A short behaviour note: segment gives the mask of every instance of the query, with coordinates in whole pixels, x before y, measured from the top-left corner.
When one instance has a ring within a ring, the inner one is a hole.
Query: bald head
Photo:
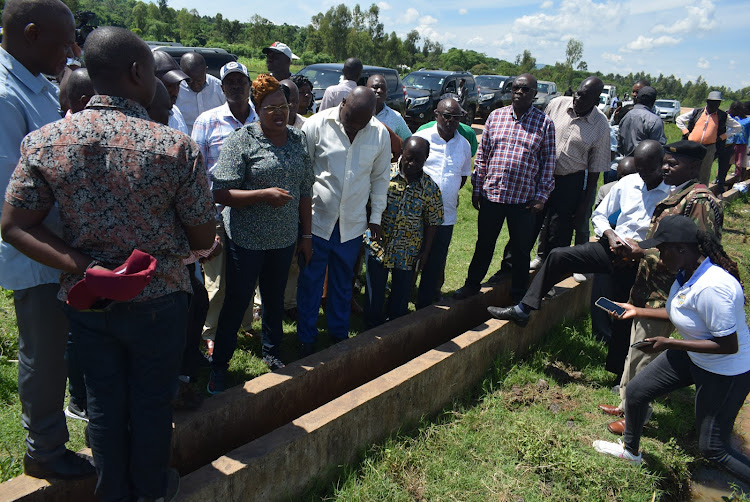
[[[585,79],[580,85],[573,97],[573,105],[575,113],[579,116],[584,116],[591,112],[599,102],[599,98],[604,88],[604,84],[602,80],[594,75]]]
[[[620,179],[625,176],[636,173],[636,170],[634,157],[628,156],[624,157],[619,161],[617,169],[617,179]]]
[[[341,103],[339,113],[339,117],[347,134],[353,137],[357,132],[365,127],[371,119],[374,113],[377,100],[373,90],[364,86],[359,86],[352,90],[349,94]]]
[[[350,58],[346,60],[342,69],[342,73],[347,80],[351,80],[356,82],[360,79],[363,67],[361,60],[357,58]]]
[[[422,174],[423,167],[429,155],[430,147],[429,142],[421,137],[412,136],[404,141],[402,155],[400,161],[400,167],[401,171],[406,177],[408,182],[415,180]]]
[[[180,57],[180,67],[183,72],[188,75],[189,79],[187,83],[188,87],[195,92],[200,92],[205,85],[207,77],[206,76],[207,65],[203,56],[195,52],[189,52]]]
[[[429,156],[430,144],[426,139],[416,136],[411,136],[404,141],[403,152],[404,154],[409,151],[414,151],[423,154],[425,159]]]
[[[81,68],[74,71],[69,75],[65,91],[67,95],[69,106],[72,113],[76,113],[84,109],[90,99],[95,93],[95,91],[87,69]]]
[[[661,170],[663,154],[663,147],[658,141],[652,140],[644,140],[638,144],[633,153],[634,161],[636,170],[647,185],[652,187],[658,185],[662,179],[662,170]]]

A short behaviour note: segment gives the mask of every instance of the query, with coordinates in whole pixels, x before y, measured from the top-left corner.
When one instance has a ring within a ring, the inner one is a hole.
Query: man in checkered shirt
[[[506,219],[510,235],[510,248],[513,258],[511,294],[514,299],[522,298],[527,288],[529,271],[529,257],[534,237],[534,223],[536,216],[543,208],[553,188],[556,153],[555,146],[555,128],[551,119],[532,105],[537,92],[537,79],[529,73],[515,78],[512,88],[512,105],[493,111],[487,119],[474,165],[472,203],[478,211],[478,239],[465,283],[454,295],[459,299],[477,294],[491,262],[498,236]]]

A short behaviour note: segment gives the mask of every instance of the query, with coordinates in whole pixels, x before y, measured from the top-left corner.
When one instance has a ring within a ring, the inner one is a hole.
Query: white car
[[[665,121],[675,121],[676,117],[680,115],[681,106],[680,101],[676,100],[656,100],[655,105],[656,113]]]
[[[599,100],[598,109],[608,117],[610,116],[612,111],[611,107],[612,101],[612,96],[607,93],[601,93]]]

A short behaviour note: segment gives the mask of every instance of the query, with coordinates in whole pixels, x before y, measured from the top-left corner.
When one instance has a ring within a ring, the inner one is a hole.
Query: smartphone
[[[635,343],[630,346],[632,348],[638,348],[640,347],[653,345],[654,342],[653,341],[649,341],[643,340]]]
[[[631,244],[624,239],[620,238],[620,242],[622,243],[623,247],[627,248],[630,251],[634,250],[633,249]]]
[[[620,315],[624,314],[627,310],[625,308],[618,305],[612,301],[604,297],[600,297],[595,303],[596,306],[608,312]]]

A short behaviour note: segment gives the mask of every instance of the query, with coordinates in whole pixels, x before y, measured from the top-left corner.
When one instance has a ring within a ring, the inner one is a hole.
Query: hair
[[[345,78],[356,81],[360,78],[363,67],[362,61],[357,58],[350,58],[345,61],[342,70],[342,72]]]
[[[637,85],[641,87],[651,86],[651,84],[649,80],[644,79],[640,79],[634,83],[634,86]]]
[[[736,262],[727,255],[723,247],[714,233],[701,230],[697,231],[698,248],[702,255],[708,257],[712,263],[722,268],[735,278],[740,283],[744,291],[744,286],[741,280],[738,266]]]
[[[738,101],[734,101],[730,106],[727,112],[730,116],[742,118],[742,119],[746,118],[747,114],[745,107],[742,102]]]
[[[269,74],[265,73],[259,75],[252,83],[252,98],[256,108],[260,107],[266,97],[274,93],[279,91],[283,92],[282,87],[277,79]]]
[[[85,60],[89,75],[96,89],[97,82],[106,81],[116,81],[129,72],[133,62],[143,62],[150,58],[154,58],[145,42],[132,32],[124,28],[108,26],[95,29],[88,37],[84,46]]]
[[[31,23],[39,24],[41,22],[59,22],[59,15],[66,14],[73,17],[71,12],[63,2],[59,0],[6,0],[2,14],[2,24],[5,37],[9,36],[15,36],[22,33],[24,28]]]

